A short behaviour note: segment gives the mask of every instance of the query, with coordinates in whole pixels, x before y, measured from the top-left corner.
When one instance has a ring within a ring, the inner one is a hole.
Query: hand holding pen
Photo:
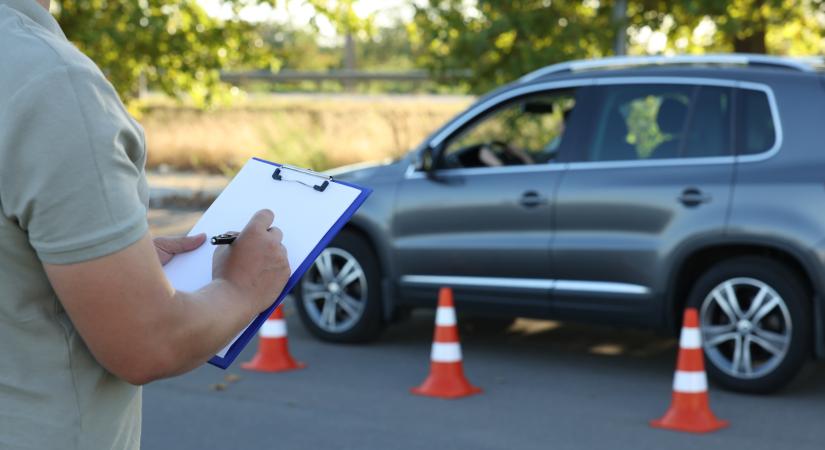
[[[211,237],[210,241],[212,245],[228,245],[233,243],[240,233],[232,231],[234,232],[228,232]],[[272,230],[272,227],[268,227],[266,231],[268,232]]]
[[[270,210],[263,210],[256,213],[240,233],[227,232],[222,235],[215,236],[216,247],[212,259],[212,280],[223,280],[233,287],[238,298],[245,298],[249,300],[248,305],[254,308],[249,312],[256,314],[270,306],[273,300],[282,290],[291,273],[286,250],[282,243],[282,233],[280,229],[271,226],[274,216]]]

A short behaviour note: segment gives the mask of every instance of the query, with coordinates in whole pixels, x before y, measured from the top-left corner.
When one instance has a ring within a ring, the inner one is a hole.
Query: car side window
[[[594,133],[588,151],[588,161],[611,161],[706,157],[729,155],[731,151],[730,125],[731,89],[723,87],[682,85],[616,85],[600,87],[598,113],[593,127]]]
[[[490,167],[551,163],[557,156],[571,113],[575,105],[575,99],[573,90],[566,90],[557,92],[527,96],[500,106],[482,116],[446,142],[439,169]]]
[[[737,150],[739,154],[744,155],[758,154],[769,150],[776,144],[776,132],[773,118],[767,96],[764,92],[746,89],[739,89],[737,93]]]

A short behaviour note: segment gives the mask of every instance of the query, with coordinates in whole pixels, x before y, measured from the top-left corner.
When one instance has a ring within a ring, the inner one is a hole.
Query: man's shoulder
[[[0,42],[4,43],[0,48],[0,61],[9,61],[10,64],[0,64],[0,106],[30,81],[39,75],[63,68],[73,71],[77,70],[93,76],[103,77],[103,75],[94,63],[67,40],[48,31],[13,9],[0,5]]]

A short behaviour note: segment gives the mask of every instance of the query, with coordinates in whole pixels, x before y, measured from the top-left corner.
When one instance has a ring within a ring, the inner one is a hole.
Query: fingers
[[[258,211],[254,214],[242,232],[254,231],[252,230],[258,231],[265,232],[271,225],[274,219],[274,214],[270,209],[266,209]]]
[[[271,228],[268,232],[276,241],[281,242],[283,238],[283,235],[282,230],[276,227],[271,227]]]
[[[198,248],[204,243],[206,237],[204,233],[197,234],[199,235],[180,237],[160,237],[154,239],[155,246],[163,251],[172,255],[185,252],[188,252]]]
[[[206,233],[200,233],[192,236],[187,236],[180,239],[181,248],[181,252],[186,252],[194,250],[198,248],[205,242],[206,238]]]

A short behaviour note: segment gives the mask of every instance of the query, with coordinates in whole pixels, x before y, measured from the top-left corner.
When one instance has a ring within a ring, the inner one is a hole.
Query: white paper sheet
[[[283,178],[280,182],[271,178],[276,167],[256,160],[250,160],[241,170],[194,226],[189,234],[194,235],[202,232],[207,235],[207,242],[195,251],[175,256],[164,268],[166,275],[176,289],[191,292],[199,289],[212,281],[212,256],[216,246],[209,244],[209,237],[229,231],[241,231],[255,212],[264,209],[273,210],[275,217],[273,225],[283,230],[283,244],[287,250],[290,267],[293,272],[308,257],[312,250],[356,199],[361,192],[357,189],[337,183],[330,183],[324,191],[320,192],[292,180],[299,180],[311,186],[322,183],[320,178],[286,168],[281,170]],[[240,334],[216,355],[224,357],[232,343],[238,338]]]

